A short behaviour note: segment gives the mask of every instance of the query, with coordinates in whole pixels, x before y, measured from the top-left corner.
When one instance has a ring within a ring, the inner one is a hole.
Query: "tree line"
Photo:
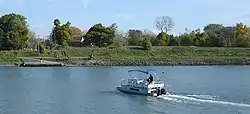
[[[190,30],[186,29],[185,33],[178,35],[173,35],[168,33],[174,28],[175,24],[172,18],[168,16],[162,16],[155,19],[155,26],[160,32],[157,34],[149,30],[143,30],[131,29],[126,32],[120,32],[116,23],[114,23],[109,26],[105,26],[100,23],[94,25],[86,31],[83,31],[77,27],[71,26],[71,24],[68,20],[66,23],[62,24],[59,19],[55,19],[52,22],[54,25],[50,34],[50,37],[44,41],[41,40],[41,48],[46,47],[51,49],[58,46],[71,46],[71,40],[75,37],[82,37],[85,39],[81,44],[82,47],[93,46],[98,47],[119,46],[123,46],[127,45],[132,46],[142,46],[146,49],[150,49],[151,46],[187,46],[210,47],[250,47],[250,28],[242,23],[236,23],[236,26],[224,26],[221,24],[208,24],[202,29]],[[23,15],[12,13],[6,14],[0,17],[0,50],[15,50],[27,48],[36,48],[38,40],[34,32],[29,29],[26,19]]]

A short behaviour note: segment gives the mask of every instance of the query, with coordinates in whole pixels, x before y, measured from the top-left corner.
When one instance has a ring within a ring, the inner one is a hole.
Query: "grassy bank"
[[[124,47],[112,48],[69,48],[62,50],[53,51],[49,51],[43,54],[38,57],[36,52],[28,51],[0,51],[0,62],[8,62],[19,61],[19,57],[28,57],[41,58],[48,60],[60,61],[69,62],[77,62],[87,60],[90,54],[93,54],[93,59],[99,61],[124,61],[122,62],[131,61],[143,61],[152,62],[156,61],[169,62],[175,62],[176,64],[186,62],[221,62],[221,63],[225,62],[229,62],[233,63],[249,61],[250,55],[250,48],[227,48],[205,47],[183,47],[180,46],[176,47],[153,47],[152,50],[148,51],[143,50]]]

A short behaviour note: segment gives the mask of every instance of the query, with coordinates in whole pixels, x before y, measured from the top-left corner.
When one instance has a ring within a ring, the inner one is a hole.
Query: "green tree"
[[[115,36],[113,45],[117,47],[118,46],[122,46],[123,44],[123,46],[127,44],[127,39],[126,41],[124,33],[118,30],[118,26],[117,23],[114,23],[109,26],[115,33]]]
[[[59,19],[55,19],[54,22],[53,20],[54,26],[60,26],[61,23]]]
[[[204,27],[204,31],[207,33],[208,37],[207,41],[208,45],[208,46],[217,47],[223,47],[224,45],[224,39],[222,31],[223,26],[220,24],[210,24]]]
[[[23,16],[18,14],[12,13],[11,14],[7,14],[0,17],[0,49],[5,50],[17,49],[21,49],[25,47],[27,47],[28,35],[29,30],[28,27],[26,20],[26,17]]]
[[[37,40],[39,39],[36,38],[36,34],[34,32],[30,31],[29,30],[28,37],[28,42],[27,40],[28,44],[28,48],[35,49],[37,44]]]
[[[85,40],[84,39],[84,44],[87,46],[92,45],[90,44],[100,47],[106,47],[114,43],[115,33],[115,31],[110,27],[106,27],[101,24],[102,23],[97,23],[99,24],[95,24],[93,27],[92,26],[89,30],[84,36]]]
[[[160,32],[162,33],[159,33],[156,37],[154,42],[153,43],[154,46],[167,46],[167,40],[168,42],[167,34],[164,32]]]
[[[193,45],[196,46],[204,46],[202,47],[207,46],[206,42],[207,43],[206,41],[208,37],[207,33],[205,32],[201,32],[200,29],[197,29],[193,31],[189,34],[189,39],[192,40],[193,40]]]
[[[41,45],[40,43],[39,48],[37,44],[37,49],[39,53],[40,54],[44,54],[46,51],[46,49],[44,45],[42,44]]]
[[[55,19],[54,22],[54,26],[53,31],[51,36],[52,38],[53,43],[55,43],[62,46],[66,46],[69,45],[72,35],[70,27],[71,23],[69,21],[65,24],[61,25],[60,21],[58,20],[60,19]]]
[[[141,43],[143,40],[142,35],[143,37],[143,34],[141,30],[131,29],[128,31],[128,44],[132,46],[137,46],[141,45]]]
[[[123,46],[127,45],[128,41],[126,38],[127,38],[126,35],[126,34],[121,31],[119,31],[117,30],[116,32],[114,44],[116,46]]]
[[[150,50],[152,47],[152,45],[149,39],[147,38],[145,38],[142,44],[143,49],[146,50]]]
[[[236,38],[235,40],[236,33],[235,30],[236,32],[236,27],[234,26],[227,26],[225,27],[224,27],[221,29],[223,38],[224,40],[223,39],[224,45],[224,46],[229,47],[234,46],[236,41],[235,42]]]
[[[118,26],[117,23],[114,23],[110,26],[111,30],[112,28],[114,32],[117,33]]]
[[[168,46],[179,46],[180,44],[177,37],[170,37],[169,39]]]
[[[194,44],[195,39],[194,41],[195,36],[194,32],[190,32],[192,33],[185,33],[180,36],[179,35],[180,41],[180,45],[185,46],[193,46]]]
[[[199,34],[199,44],[197,46],[205,47],[209,44],[207,42],[208,36],[209,35],[205,32],[203,32]]]

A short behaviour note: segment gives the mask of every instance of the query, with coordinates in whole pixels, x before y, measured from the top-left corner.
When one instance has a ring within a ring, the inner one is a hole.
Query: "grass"
[[[250,48],[217,48],[211,47],[207,48],[203,47],[153,47],[152,50],[148,51],[136,49],[131,49],[124,47],[120,47],[118,48],[109,49],[105,48],[70,48],[69,55],[70,55],[74,57],[87,57],[94,49],[93,53],[95,58],[97,59],[101,59],[122,60],[136,60],[141,59],[139,60],[164,59],[183,59],[188,58],[186,59],[211,58],[245,58],[250,57]]]
[[[43,58],[49,60],[62,61],[75,60],[73,61],[82,60],[86,60],[91,53],[95,60],[149,60],[147,61],[153,60],[176,61],[176,62],[181,61],[197,61],[201,60],[218,61],[235,60],[234,61],[244,60],[248,60],[250,57],[250,48],[228,48],[220,47],[222,48],[216,47],[190,47],[180,46],[176,47],[154,47],[149,51],[124,47],[96,48],[76,48],[70,47],[66,49],[57,51],[51,51],[41,55],[38,57],[36,52],[30,51],[0,51],[0,62],[5,61],[19,61],[18,57],[26,57]]]

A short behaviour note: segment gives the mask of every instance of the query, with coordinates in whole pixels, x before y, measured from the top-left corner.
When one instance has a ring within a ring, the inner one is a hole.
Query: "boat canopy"
[[[136,70],[130,70],[128,71],[129,73],[134,72],[140,72],[146,74],[156,73],[154,72],[156,71],[152,69],[144,70],[134,69]]]
[[[154,77],[156,76],[156,73],[154,69],[140,70],[139,69],[130,70],[128,72],[130,74],[130,76],[132,76],[132,72],[134,72],[134,73],[144,74],[144,76],[151,74]],[[145,75],[145,74],[147,74]],[[140,76],[141,77],[141,75]]]

